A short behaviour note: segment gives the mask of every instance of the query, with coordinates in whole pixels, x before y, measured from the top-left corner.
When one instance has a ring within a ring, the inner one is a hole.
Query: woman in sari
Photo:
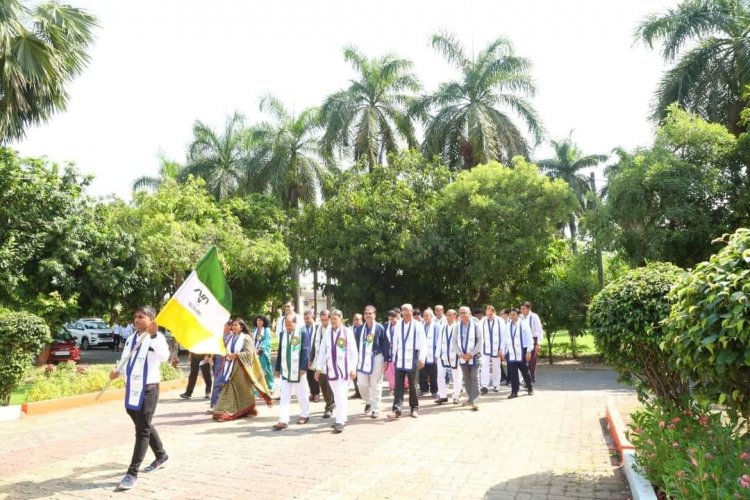
[[[253,337],[254,341],[255,351],[259,358],[269,392],[273,393],[275,384],[274,379],[274,372],[271,360],[272,353],[270,321],[266,316],[258,315],[255,320],[255,328]]]
[[[213,419],[220,421],[233,420],[247,416],[257,416],[255,397],[255,390],[267,404],[271,406],[271,398],[249,330],[244,320],[237,318],[232,323],[232,335],[228,338],[222,376],[224,384],[213,412]]]

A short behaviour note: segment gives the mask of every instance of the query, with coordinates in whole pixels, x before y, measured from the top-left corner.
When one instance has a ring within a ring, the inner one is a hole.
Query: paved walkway
[[[278,408],[261,408],[258,417],[225,423],[212,422],[206,414],[206,400],[181,401],[176,390],[162,395],[155,420],[171,458],[167,467],[150,475],[141,473],[137,488],[127,493],[111,492],[125,471],[132,450],[133,426],[119,402],[0,424],[0,498],[100,498],[120,495],[153,498],[467,498],[626,499],[630,494],[610,451],[610,441],[604,429],[604,407],[607,397],[634,398],[633,392],[615,382],[616,376],[608,370],[540,367],[535,395],[506,400],[507,388],[482,398],[478,413],[451,404],[436,407],[430,398],[422,398],[419,419],[404,418],[394,422],[361,417],[362,402],[349,400],[350,424],[341,435],[330,434],[330,421],[321,419],[322,403],[313,404],[313,418],[306,426],[291,425],[287,431],[272,432],[271,425],[276,422]]]

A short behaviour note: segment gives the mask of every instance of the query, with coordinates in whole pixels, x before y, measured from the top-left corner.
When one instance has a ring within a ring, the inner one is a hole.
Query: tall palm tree
[[[536,112],[525,96],[534,96],[535,89],[530,73],[530,64],[527,59],[516,56],[509,39],[499,38],[490,43],[476,58],[469,58],[460,44],[452,34],[445,33],[432,36],[432,46],[460,71],[460,79],[441,84],[436,92],[419,99],[411,109],[412,114],[421,118],[426,124],[423,150],[428,157],[439,155],[452,169],[464,169],[492,160],[507,161],[515,155],[529,156],[531,147],[542,141],[543,129]],[[531,144],[515,123],[513,115],[521,119],[532,138]]]
[[[248,138],[252,148],[247,179],[251,190],[270,192],[278,198],[290,216],[296,214],[302,203],[314,203],[319,186],[327,171],[326,167],[320,156],[319,132],[321,127],[317,108],[305,109],[297,116],[290,114],[278,99],[268,94],[260,99],[260,111],[269,114],[273,120],[260,123],[249,130]],[[291,276],[294,283],[299,283],[299,257],[292,255]],[[299,289],[295,288],[294,295],[295,305],[298,301]]]
[[[218,200],[224,199],[234,194],[245,180],[244,176],[247,166],[249,152],[246,131],[244,127],[244,118],[236,112],[226,119],[223,133],[219,134],[201,121],[196,121],[193,127],[193,140],[189,147],[186,169],[182,172],[183,176],[192,174],[205,180],[210,193]]]
[[[566,182],[575,194],[578,200],[578,215],[588,207],[587,197],[591,192],[589,178],[580,172],[582,169],[594,167],[600,163],[607,160],[608,156],[599,154],[583,155],[572,141],[570,134],[567,139],[560,141],[551,141],[555,154],[555,158],[542,160],[538,162],[539,167],[552,179],[560,179]],[[571,214],[568,224],[573,248],[576,248],[577,227],[576,214]]]
[[[95,18],[84,10],[52,2],[46,2],[28,7],[18,0],[3,0],[0,4],[0,144],[23,138],[27,126],[42,123],[56,112],[65,109],[68,99],[67,84],[86,67],[89,57],[86,51],[93,40],[92,29],[97,26]]]
[[[344,51],[344,57],[358,73],[358,79],[350,81],[349,87],[327,97],[321,109],[321,118],[325,126],[322,142],[324,154],[330,159],[335,151],[351,151],[355,161],[364,159],[370,171],[377,164],[383,162],[386,153],[395,153],[398,148],[398,138],[402,138],[410,148],[417,147],[417,142],[412,121],[407,112],[408,105],[420,88],[420,83],[412,71],[412,62],[390,54],[377,58],[367,58],[354,47],[347,47]]]
[[[143,176],[138,178],[134,181],[132,186],[133,192],[142,191],[155,191],[168,179],[177,180],[181,177],[185,167],[181,164],[173,160],[168,159],[164,155],[160,155],[159,160],[160,160],[159,173],[158,177],[150,176]]]
[[[664,74],[656,90],[652,117],[660,121],[666,117],[668,106],[674,102],[707,120],[724,124],[737,136],[742,130],[738,123],[744,104],[742,95],[750,80],[750,5],[747,0],[685,0],[680,5],[661,14],[651,14],[637,28],[635,36],[652,49],[656,42],[662,41],[662,55],[665,62],[676,64]]]

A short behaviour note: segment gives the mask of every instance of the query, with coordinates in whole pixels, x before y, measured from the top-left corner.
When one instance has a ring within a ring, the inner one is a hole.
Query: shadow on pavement
[[[623,482],[622,478],[614,476],[596,476],[590,477],[574,473],[556,473],[552,471],[545,471],[512,479],[508,481],[496,484],[485,493],[484,498],[489,500],[523,498],[542,498],[551,500],[556,499],[560,500],[573,498],[578,499],[589,498],[593,499],[605,498],[614,500],[621,499],[627,499],[631,497],[629,489]],[[615,474],[620,474],[618,469]]]
[[[113,490],[124,474],[127,467],[125,463],[105,463],[94,467],[80,468],[75,468],[73,473],[66,476],[50,478],[44,481],[23,481],[0,487],[0,497],[18,499],[29,499],[48,498],[63,493],[68,493],[74,496],[76,491],[89,491],[105,489],[109,492]],[[99,474],[90,474],[95,472]]]

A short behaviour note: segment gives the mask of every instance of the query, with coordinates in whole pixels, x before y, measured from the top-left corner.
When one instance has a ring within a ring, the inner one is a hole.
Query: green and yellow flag
[[[204,354],[224,354],[223,329],[224,325],[229,319],[232,306],[232,296],[220,263],[216,247],[212,246],[194,270],[161,311],[156,318],[157,324],[171,331],[175,339],[186,348],[193,352]]]

